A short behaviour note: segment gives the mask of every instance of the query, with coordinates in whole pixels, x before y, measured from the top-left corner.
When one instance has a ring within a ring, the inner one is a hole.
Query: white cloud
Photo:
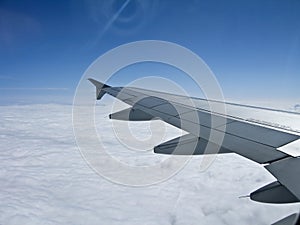
[[[293,111],[300,112],[300,104],[295,104],[293,109],[295,110]]]
[[[291,213],[299,210],[299,205],[276,205],[255,203],[247,198],[239,198],[274,180],[272,176],[261,166],[239,156],[232,154],[217,157],[212,166],[206,172],[200,172],[199,165],[202,157],[194,157],[186,167],[181,172],[164,183],[142,188],[133,188],[111,183],[95,173],[86,163],[81,156],[76,145],[72,127],[72,106],[50,105],[0,106],[0,162],[0,223],[8,225],[15,224],[108,224],[116,225],[133,224],[165,225],[172,224],[228,224],[232,225],[249,224],[269,224]],[[137,154],[128,152],[114,137],[112,132],[107,132],[107,145],[112,147],[115,154],[122,153],[124,158]],[[109,127],[111,122],[107,117],[111,107],[102,105],[97,109],[98,125]],[[152,152],[147,152],[140,164],[152,156]],[[170,136],[175,135],[177,131],[170,130]]]

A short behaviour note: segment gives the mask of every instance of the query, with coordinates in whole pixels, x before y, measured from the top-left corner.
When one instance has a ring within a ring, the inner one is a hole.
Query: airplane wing
[[[130,108],[108,115],[112,119],[138,121],[145,121],[158,118],[165,122],[188,132],[188,134],[161,144],[154,148],[154,152],[162,154],[191,155],[191,154],[198,155],[216,153],[221,154],[230,153],[234,153],[238,154],[265,166],[265,168],[278,180],[251,193],[250,198],[256,201],[268,203],[289,203],[300,202],[300,184],[299,180],[300,168],[300,158],[294,157],[277,149],[286,145],[299,139],[300,137],[297,133],[284,131],[273,127],[247,121],[233,116],[211,111],[207,100],[201,99],[196,99],[184,96],[177,95],[131,87],[112,87],[92,79],[88,79],[96,86],[96,96],[97,100],[101,99],[104,94],[108,94],[130,105]],[[210,138],[211,132],[224,139],[220,144],[217,139],[211,140]],[[209,144],[211,151],[204,151]]]

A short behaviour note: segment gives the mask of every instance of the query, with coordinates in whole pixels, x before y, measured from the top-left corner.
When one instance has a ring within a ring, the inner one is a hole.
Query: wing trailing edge
[[[232,151],[223,147],[220,148],[219,146],[202,138],[200,138],[190,134],[188,134],[171,140],[154,147],[154,153],[163,154],[184,155],[198,155],[215,154],[228,153],[232,153]]]

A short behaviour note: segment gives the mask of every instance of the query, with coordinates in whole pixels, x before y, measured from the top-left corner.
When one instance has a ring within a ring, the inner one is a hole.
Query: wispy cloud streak
[[[0,80],[16,80],[16,79],[10,76],[0,76]]]
[[[103,38],[102,37],[117,19],[120,15],[122,12],[130,2],[132,0],[129,0],[125,1],[123,5],[120,8],[107,23],[104,28],[101,32],[99,36],[99,39]]]

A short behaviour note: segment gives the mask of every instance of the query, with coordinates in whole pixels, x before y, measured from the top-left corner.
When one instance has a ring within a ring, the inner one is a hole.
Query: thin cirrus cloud
[[[12,77],[8,76],[0,76],[1,81],[2,80],[6,80],[13,79]]]
[[[100,31],[96,37],[93,44],[96,45],[103,37],[107,32],[112,30],[116,34],[120,36],[127,35],[131,35],[152,20],[156,16],[159,9],[160,3],[154,0],[149,1],[135,0],[127,0],[120,4],[116,4],[117,1],[108,1],[104,2],[94,1],[90,1],[86,4],[89,9],[89,14],[91,18],[95,23],[99,25]]]
[[[126,0],[126,2],[124,2],[124,3],[120,8],[107,23],[104,28],[100,34],[99,39],[101,38],[117,19],[125,8],[127,8],[125,7],[129,4],[130,0]]]
[[[97,36],[97,38],[91,43],[90,44],[91,46],[89,47],[93,47],[99,43],[99,42],[106,33],[112,26],[126,7],[130,2],[132,0],[126,0],[116,12],[112,15],[111,16],[105,24],[103,28],[102,28]],[[104,6],[100,4],[104,4],[106,3],[101,3],[92,1],[90,2],[89,3],[90,13],[93,20],[98,23],[101,24],[103,23],[102,18],[99,22],[99,14],[105,14],[102,12],[94,9],[103,8],[109,8],[112,6],[108,7],[109,6],[104,7]],[[111,4],[111,2],[107,2],[106,4]],[[103,15],[102,15],[102,16],[106,17]]]

